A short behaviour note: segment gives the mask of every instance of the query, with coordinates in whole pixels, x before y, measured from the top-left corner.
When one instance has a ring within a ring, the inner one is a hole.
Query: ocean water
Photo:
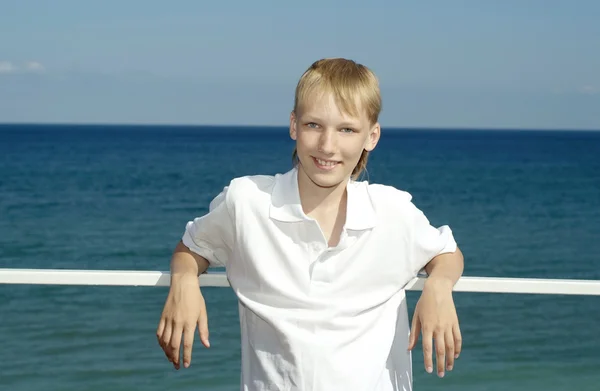
[[[284,128],[67,126],[0,125],[0,268],[48,268],[168,270],[171,252],[189,219],[205,213],[210,200],[235,176],[260,173],[272,174],[289,170],[293,145]],[[369,180],[396,186],[413,194],[414,200],[435,225],[450,224],[465,255],[466,276],[486,276],[600,279],[600,132],[421,130],[384,129],[382,138],[369,163]],[[236,390],[239,386],[239,328],[235,295],[227,288],[204,288],[209,313],[212,349],[203,349],[196,335],[191,369],[174,370],[156,342],[155,331],[168,288],[10,285],[0,285],[0,390]],[[582,296],[454,293],[465,344],[454,370],[441,379],[424,371],[421,346],[413,353],[415,390],[477,391],[534,390],[600,390],[600,297]],[[408,292],[411,314],[420,293]]]

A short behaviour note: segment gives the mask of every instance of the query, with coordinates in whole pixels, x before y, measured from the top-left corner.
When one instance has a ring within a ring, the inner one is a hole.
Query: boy
[[[315,62],[302,76],[296,89],[294,108],[290,116],[290,136],[296,143],[293,168],[285,174],[236,178],[211,202],[208,214],[189,222],[171,260],[171,286],[157,330],[159,343],[176,369],[180,369],[180,349],[182,332],[184,368],[190,365],[194,331],[197,323],[202,343],[209,348],[206,308],[199,287],[198,276],[211,266],[224,266],[231,285],[239,300],[242,363],[241,390],[343,390],[386,391],[412,388],[411,352],[422,329],[425,369],[433,372],[432,337],[436,342],[437,371],[439,376],[450,370],[461,349],[461,337],[452,295],[452,288],[463,272],[463,258],[448,227],[434,228],[420,210],[413,205],[410,194],[391,187],[356,181],[381,136],[378,118],[382,106],[377,78],[367,67],[345,59],[328,59]],[[410,337],[404,286],[423,269],[430,275],[415,310]]]

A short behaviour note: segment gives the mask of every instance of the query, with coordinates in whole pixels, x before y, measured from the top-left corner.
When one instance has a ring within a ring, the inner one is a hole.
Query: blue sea
[[[289,170],[293,145],[285,128],[233,127],[0,125],[0,268],[62,268],[77,269],[168,270],[171,253],[187,221],[206,212],[209,201],[234,177],[250,174],[273,174]],[[383,129],[383,136],[368,165],[369,181],[392,185],[412,193],[415,202],[435,225],[450,224],[465,255],[465,276],[600,279],[600,132],[394,129]],[[22,391],[43,390],[238,390],[240,364],[238,315],[235,297],[229,288],[204,288],[209,314],[212,349],[203,348],[196,334],[192,367],[175,372],[156,342],[155,330],[167,293],[167,287],[120,287],[0,285],[0,390]],[[421,345],[413,355],[416,390],[474,391],[539,390],[600,390],[600,296],[489,294],[456,292],[455,299],[464,340],[463,351],[452,372],[442,379],[424,372]],[[408,292],[411,315],[420,292]]]

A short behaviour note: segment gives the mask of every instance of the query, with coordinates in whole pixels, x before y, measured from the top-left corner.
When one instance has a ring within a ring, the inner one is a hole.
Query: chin
[[[336,187],[346,180],[346,177],[327,175],[313,174],[309,174],[309,177],[315,185],[324,188],[332,188]]]
[[[346,168],[341,164],[335,168],[330,171],[325,171],[318,168],[313,165],[308,167],[302,163],[302,168],[304,172],[313,183],[318,186],[324,188],[330,188],[335,187],[347,181],[351,174],[350,172],[345,172],[344,168]],[[309,164],[313,163],[311,158],[311,160],[309,160]]]

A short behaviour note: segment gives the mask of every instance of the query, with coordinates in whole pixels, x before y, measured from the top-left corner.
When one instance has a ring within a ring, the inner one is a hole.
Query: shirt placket
[[[348,237],[345,229],[342,233],[338,246],[333,248],[329,248],[325,241],[325,239],[316,225],[314,230],[318,230],[321,237],[317,239],[316,235],[314,239],[308,243],[308,249],[310,261],[310,280],[312,285],[326,284],[331,283],[335,277],[335,267],[333,258],[346,247]]]

